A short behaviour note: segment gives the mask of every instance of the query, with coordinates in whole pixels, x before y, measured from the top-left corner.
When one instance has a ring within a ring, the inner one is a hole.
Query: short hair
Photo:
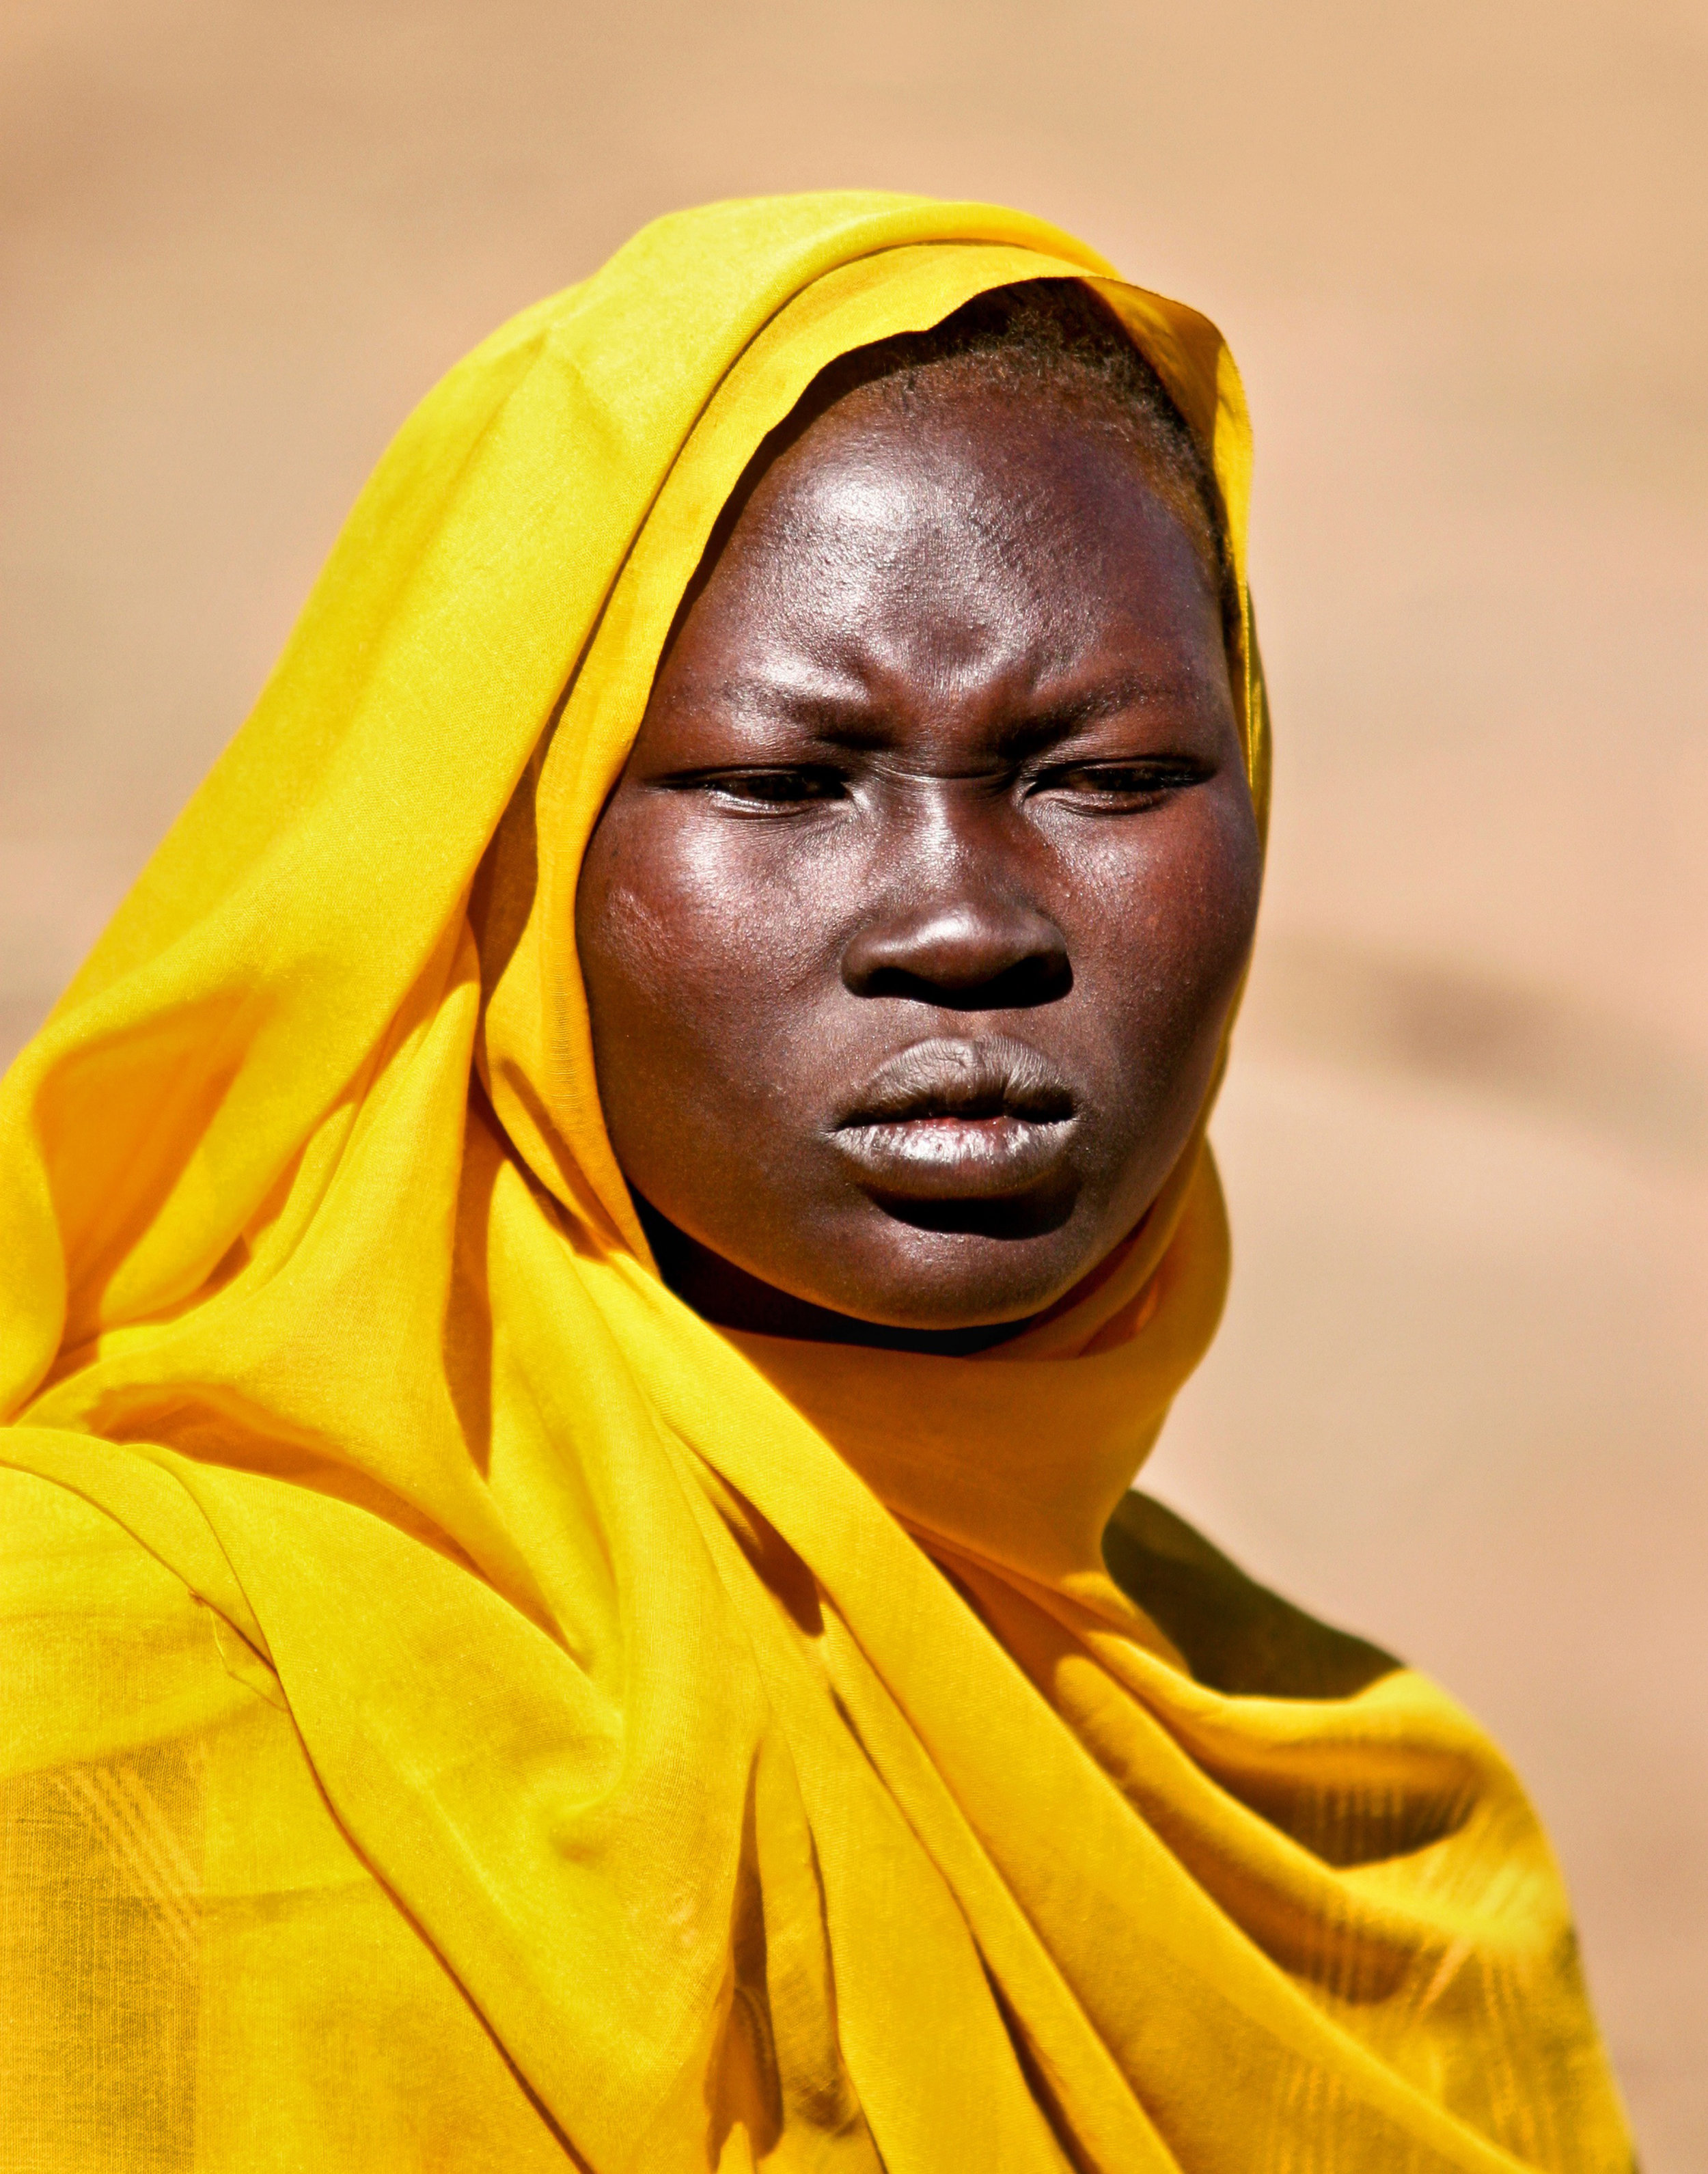
[[[819,373],[801,405],[815,414],[862,386],[889,386],[904,401],[917,375],[936,365],[966,361],[1005,391],[1023,399],[1046,400],[1114,433],[1136,457],[1147,482],[1187,534],[1218,603],[1230,649],[1239,641],[1240,608],[1223,502],[1208,458],[1154,368],[1108,306],[1081,280],[1063,278],[1019,283],[981,293],[927,331],[895,335],[850,351]]]

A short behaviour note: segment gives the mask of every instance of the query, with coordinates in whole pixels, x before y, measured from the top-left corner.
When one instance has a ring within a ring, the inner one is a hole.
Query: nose
[[[930,897],[900,902],[895,909],[868,921],[854,934],[842,957],[844,986],[858,996],[901,998],[957,1011],[994,1010],[1037,1006],[1066,994],[1073,982],[1067,940],[1051,917],[1029,903],[998,891],[966,886],[959,897]]]

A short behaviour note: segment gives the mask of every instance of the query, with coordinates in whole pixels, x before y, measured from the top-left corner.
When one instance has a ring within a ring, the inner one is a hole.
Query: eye
[[[1189,757],[1149,757],[1123,760],[1087,761],[1054,768],[1039,776],[1031,790],[1076,805],[1086,812],[1111,813],[1137,812],[1159,803],[1172,793],[1202,782],[1212,773],[1209,766]]]
[[[722,803],[751,812],[789,812],[803,806],[843,798],[845,781],[838,771],[825,766],[746,768],[704,774],[693,782]]]

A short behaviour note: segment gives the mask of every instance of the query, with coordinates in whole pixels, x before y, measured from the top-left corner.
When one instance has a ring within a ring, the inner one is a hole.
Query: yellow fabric
[[[758,441],[828,359],[1019,278],[1098,279],[1212,450],[1242,570],[1249,443],[1237,376],[1215,329],[1035,220],[987,208],[852,193],[719,206],[649,227],[594,278],[504,327],[430,396],[380,463],[260,703],[0,1092],[0,1614],[5,1672],[0,2163],[5,2168],[888,2169],[888,2174],[1624,2168],[1630,2149],[1579,1982],[1566,1905],[1543,1838],[1499,1754],[1441,1693],[1346,1640],[1287,1695],[1291,1615],[1126,1489],[1215,1322],[1227,1268],[1220,1196],[1197,1140],[1135,1239],[1069,1304],[1013,1344],[965,1362],[723,1336],[687,1311],[656,1279],[603,1128],[570,932],[579,857],[635,732],[665,630],[722,501]],[[1247,616],[1246,720],[1253,788],[1266,798],[1266,729]],[[1226,1649],[1249,1619],[1268,1658],[1242,1687]],[[1192,1673],[1191,1581],[1218,1661]]]

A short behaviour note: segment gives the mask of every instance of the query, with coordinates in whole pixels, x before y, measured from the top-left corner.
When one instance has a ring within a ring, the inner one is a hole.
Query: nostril
[[[935,979],[894,966],[877,970],[856,992],[865,996],[901,998],[958,1010],[997,1010],[1029,1008],[1049,1002],[1066,994],[1072,985],[1071,970],[1064,956],[1061,961],[1029,957],[980,981]]]
[[[1030,908],[981,911],[965,909],[929,913],[871,924],[856,934],[842,961],[844,984],[857,995],[905,999],[958,1010],[994,1010],[1030,1007],[1055,1000],[1071,989],[1073,976],[1065,938],[1051,918]]]

